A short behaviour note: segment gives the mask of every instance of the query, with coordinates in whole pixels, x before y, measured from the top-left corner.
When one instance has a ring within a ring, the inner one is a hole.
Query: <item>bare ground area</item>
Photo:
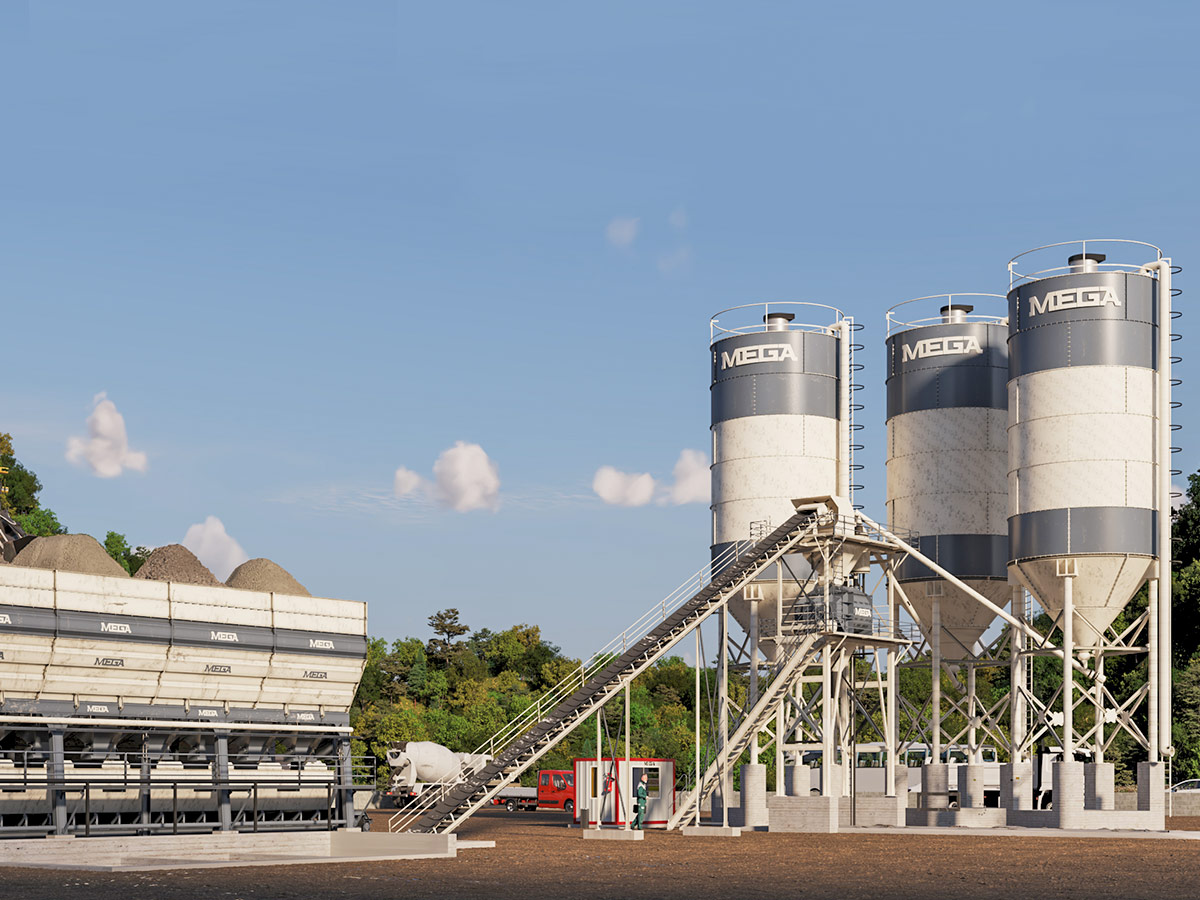
[[[864,834],[815,835],[750,833],[736,839],[686,837],[650,831],[641,843],[583,841],[561,813],[510,813],[489,810],[474,817],[460,832],[464,840],[495,840],[495,849],[462,850],[457,859],[375,863],[180,871],[172,873],[108,874],[0,868],[0,897],[26,900],[198,898],[204,900],[279,898],[540,898],[739,898],[746,897],[855,898],[1088,898],[1151,898],[1165,900],[1200,897],[1200,841],[1002,837],[982,835]],[[1200,828],[1200,819],[1170,820],[1173,829]]]

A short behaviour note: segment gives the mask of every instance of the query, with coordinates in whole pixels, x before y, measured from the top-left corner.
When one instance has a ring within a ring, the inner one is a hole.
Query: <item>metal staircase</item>
[[[721,775],[722,759],[737,760],[761,732],[769,728],[780,702],[792,689],[813,661],[812,652],[820,643],[836,639],[836,635],[812,632],[797,636],[786,650],[784,666],[775,676],[755,704],[741,719],[725,748],[718,750],[718,758],[713,760],[697,785],[683,797],[667,825],[667,831],[677,828],[695,814],[696,805],[701,804],[715,788]]]
[[[623,689],[627,683],[659,659],[703,621],[722,608],[733,595],[818,527],[828,516],[806,511],[797,513],[757,543],[746,542],[735,545],[695,575],[581,666],[580,671],[562,682],[475,752],[488,760],[465,768],[460,782],[434,786],[419,797],[414,805],[395,814],[389,822],[389,831],[449,832],[490,801]]]

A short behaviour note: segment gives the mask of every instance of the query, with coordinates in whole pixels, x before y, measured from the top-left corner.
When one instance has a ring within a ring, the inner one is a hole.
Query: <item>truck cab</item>
[[[569,813],[573,812],[575,808],[575,789],[574,772],[570,770],[540,770],[538,775],[537,794],[537,806],[541,809],[562,809]]]

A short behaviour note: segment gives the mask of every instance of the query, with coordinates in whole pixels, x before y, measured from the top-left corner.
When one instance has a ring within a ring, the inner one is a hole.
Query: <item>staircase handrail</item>
[[[436,785],[436,790],[427,790],[418,795],[422,801],[395,813],[389,821],[389,832],[403,831],[426,811],[439,803],[460,783],[477,774],[519,737],[611,663],[618,656],[643,638],[712,580],[714,576],[755,545],[749,541],[736,541],[702,567],[581,664],[579,668],[545,692],[473,752],[474,760],[463,765],[458,781]]]

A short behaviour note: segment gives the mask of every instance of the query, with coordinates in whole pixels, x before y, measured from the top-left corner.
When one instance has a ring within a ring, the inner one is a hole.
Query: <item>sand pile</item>
[[[45,569],[50,569],[116,577],[129,577],[122,566],[111,558],[95,538],[85,534],[63,534],[36,538],[19,552],[11,563],[17,565]]]
[[[150,553],[145,562],[138,570],[134,577],[146,579],[207,586],[218,586],[222,583],[206,568],[190,550],[179,544],[172,544],[157,548]]]
[[[230,587],[267,592],[275,592],[303,596],[311,596],[308,590],[291,576],[287,571],[269,559],[257,558],[241,564],[231,574],[225,583]]]

